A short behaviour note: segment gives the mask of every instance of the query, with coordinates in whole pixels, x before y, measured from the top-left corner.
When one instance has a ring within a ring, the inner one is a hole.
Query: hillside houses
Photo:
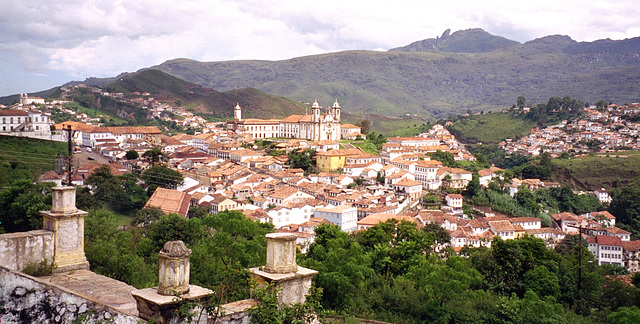
[[[499,145],[508,153],[517,153],[532,156],[538,156],[542,151],[550,153],[552,157],[556,157],[565,152],[577,153],[600,152],[612,152],[620,149],[635,150],[640,150],[640,142],[636,139],[640,134],[640,124],[626,119],[640,114],[638,108],[633,105],[623,106],[611,105],[603,111],[598,111],[592,108],[584,110],[585,118],[571,122],[563,121],[559,124],[540,129],[536,126],[529,135],[517,141],[507,140]]]
[[[246,121],[241,126],[259,138],[268,138],[271,143],[253,142],[251,136],[207,126],[208,131],[194,135],[180,134],[169,137],[162,134],[157,127],[105,127],[76,123],[61,124],[58,129],[70,124],[82,135],[74,139],[117,162],[130,149],[141,154],[156,147],[164,154],[158,162],[180,172],[187,180],[176,190],[158,188],[146,206],[157,207],[166,212],[188,217],[189,207],[199,206],[212,215],[227,210],[236,210],[257,221],[271,223],[277,231],[295,234],[300,245],[308,245],[314,238],[313,227],[323,223],[333,223],[348,232],[361,231],[388,220],[409,221],[421,227],[431,224],[441,225],[451,236],[451,242],[441,242],[438,251],[449,248],[459,252],[465,246],[475,247],[490,246],[496,236],[506,241],[528,235],[544,240],[549,247],[559,244],[565,236],[578,233],[580,225],[584,227],[583,235],[595,238],[596,248],[608,251],[604,242],[613,240],[622,248],[623,258],[602,258],[603,263],[617,260],[629,267],[639,267],[623,255],[639,252],[635,245],[624,246],[630,241],[630,233],[615,227],[615,217],[603,212],[584,215],[560,214],[548,228],[537,218],[483,215],[474,210],[473,219],[462,211],[469,213],[463,196],[459,194],[473,179],[472,172],[432,159],[430,154],[440,151],[452,153],[454,161],[473,161],[474,157],[442,126],[436,125],[429,132],[412,137],[393,137],[382,145],[379,156],[334,139],[270,138],[265,133],[275,133],[275,124],[259,125],[248,119],[239,119]],[[315,150],[316,173],[306,174],[304,170],[290,168],[286,153],[303,151],[307,149]],[[529,137],[529,143],[541,147],[563,136],[558,128],[540,133],[541,137]],[[533,179],[513,179],[513,195],[521,184],[533,189],[560,185]],[[500,168],[490,167],[478,172],[481,185],[486,186],[503,175]],[[307,120],[293,118],[277,124],[278,132],[285,130],[290,133],[312,131],[298,129]],[[421,203],[427,190],[435,194],[440,201],[430,206],[438,210],[424,210]],[[143,169],[151,166],[151,161],[139,159],[128,161],[122,165]],[[355,129],[348,125],[339,131],[341,136],[353,136]],[[583,132],[599,132],[600,128],[585,124]],[[596,192],[605,200],[606,189]],[[269,128],[255,128],[259,126],[273,126]],[[53,175],[51,181],[59,181]]]

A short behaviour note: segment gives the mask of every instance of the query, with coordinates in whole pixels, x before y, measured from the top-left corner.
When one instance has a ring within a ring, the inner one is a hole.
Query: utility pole
[[[71,125],[67,125],[67,128],[64,130],[67,131],[68,141],[68,147],[67,168],[67,173],[68,179],[67,183],[70,187],[72,184],[72,172],[73,150],[73,144],[72,137],[74,133],[71,128]]]
[[[584,228],[582,226],[582,221],[581,223],[580,221],[579,226],[574,226],[568,225],[568,227],[578,228],[579,232],[578,239],[578,272],[577,289],[579,293],[581,291],[582,283],[582,236]]]

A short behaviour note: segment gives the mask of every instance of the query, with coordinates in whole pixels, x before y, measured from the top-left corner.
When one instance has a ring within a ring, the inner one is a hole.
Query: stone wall
[[[257,305],[257,301],[253,299],[247,299],[221,305],[222,316],[218,318],[214,321],[211,318],[208,322],[212,324],[251,324],[250,317],[247,313],[247,310],[252,307]]]
[[[109,307],[79,296],[63,288],[53,285],[46,284],[35,278],[0,266],[0,323],[72,323],[78,321],[85,323],[117,323],[132,324],[141,322],[140,318],[128,315]]]
[[[54,255],[54,232],[46,230],[33,230],[35,231],[4,234],[0,235],[0,266],[15,270],[22,270],[28,265],[34,263],[39,263],[43,261],[52,262]]]

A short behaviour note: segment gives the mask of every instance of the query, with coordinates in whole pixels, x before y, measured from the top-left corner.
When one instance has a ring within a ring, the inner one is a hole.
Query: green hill
[[[640,152],[630,151],[602,155],[598,154],[568,159],[556,159],[552,160],[552,168],[555,180],[564,184],[567,184],[575,188],[585,190],[593,190],[601,188],[608,188],[624,186],[640,176]]]
[[[255,88],[265,92],[304,102],[317,98],[321,103],[331,103],[336,97],[346,113],[370,113],[399,116],[404,113],[414,113],[424,116],[446,117],[450,114],[457,115],[467,110],[496,110],[511,106],[519,95],[524,95],[530,105],[545,103],[550,97],[567,95],[591,103],[601,99],[622,103],[640,101],[640,66],[638,56],[640,52],[640,38],[579,43],[566,36],[548,36],[522,44],[506,43],[481,30],[473,30],[454,37],[460,32],[449,35],[448,39],[460,39],[438,47],[434,50],[380,52],[376,51],[348,51],[302,57],[278,61],[247,60],[243,61],[201,62],[185,59],[177,59],[152,67],[191,82],[221,91],[244,88]],[[480,41],[472,35],[481,35]]]
[[[536,125],[534,121],[520,117],[513,116],[511,113],[494,113],[496,112],[479,115],[475,115],[458,119],[448,128],[452,134],[456,136],[457,139],[463,143],[472,144],[480,143],[487,144],[496,144],[507,138],[520,138],[529,134],[532,127]]]
[[[16,180],[23,178],[31,179],[35,181],[41,174],[54,168],[54,163],[58,154],[63,155],[67,155],[67,143],[8,136],[0,136],[0,186],[6,186]]]
[[[279,117],[304,113],[306,105],[288,99],[267,94],[259,90],[251,88],[238,89],[221,92],[185,81],[157,70],[148,69],[123,76],[118,80],[102,87],[107,91],[128,93],[135,92],[148,92],[160,100],[177,102],[198,112],[212,114],[223,117],[232,116],[233,107],[238,103],[243,107],[243,116],[256,118]]]

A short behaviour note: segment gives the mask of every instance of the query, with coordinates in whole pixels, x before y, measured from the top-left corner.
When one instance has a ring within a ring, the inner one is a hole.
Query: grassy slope
[[[184,81],[157,70],[148,69],[124,77],[114,83],[104,86],[110,92],[149,92],[161,100],[174,101],[181,101],[182,105],[200,113],[213,113],[222,117],[232,117],[233,108],[238,102],[243,108],[243,117],[265,118],[278,117],[304,113],[305,105],[285,98],[273,96],[256,89],[249,88],[220,92]]]
[[[640,177],[640,152],[618,152],[620,153],[610,154],[609,157],[596,155],[567,159],[557,159],[553,160],[553,170],[554,178],[561,183],[568,184],[577,189],[590,190],[601,188],[610,188],[616,186],[623,186],[627,184],[635,178]],[[619,157],[619,155],[628,156],[627,158]]]
[[[476,115],[457,120],[454,125],[449,128],[454,135],[461,141],[465,143],[475,143],[496,144],[507,138],[522,137],[528,135],[531,129],[536,123],[522,118],[517,118],[508,113],[488,113],[483,115]]]
[[[36,180],[38,176],[45,172],[53,169],[55,160],[58,154],[66,155],[67,147],[67,143],[56,142],[34,139],[5,136],[0,136],[0,186],[5,186],[13,181],[23,177]]]

